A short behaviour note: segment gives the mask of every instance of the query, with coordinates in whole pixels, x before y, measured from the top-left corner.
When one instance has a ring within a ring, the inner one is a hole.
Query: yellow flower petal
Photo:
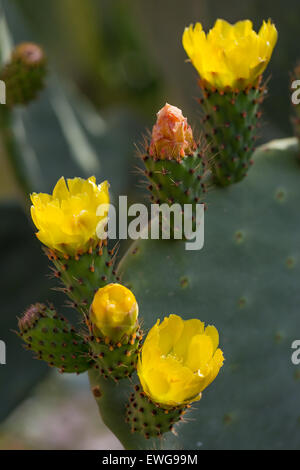
[[[188,320],[184,321],[184,329],[182,332],[180,337],[174,346],[174,352],[178,357],[182,357],[183,362],[185,362],[188,351],[189,346],[191,339],[194,335],[202,334],[204,331],[204,323],[197,319]]]
[[[219,341],[219,336],[215,327],[209,326],[204,330],[204,323],[197,319],[184,321],[178,315],[172,315],[164,319],[162,323],[158,321],[149,332],[144,343],[138,362],[137,370],[143,390],[153,401],[158,403],[162,406],[179,406],[201,399],[201,393],[216,377],[224,361],[222,350],[217,349]]]
[[[107,180],[97,187],[95,176],[86,180],[79,178],[70,179],[66,182],[62,176],[57,183],[52,194],[34,193],[30,196],[32,204],[31,213],[32,219],[38,230],[37,236],[41,242],[50,248],[56,250],[69,254],[74,254],[79,251],[84,251],[88,248],[91,241],[97,242],[97,234],[96,236],[97,225],[107,217],[107,210],[101,217],[97,215],[97,208],[101,203],[109,204],[109,185]]]
[[[206,35],[202,28],[201,24],[191,25],[185,29],[182,40],[184,49],[206,85],[222,90],[227,88],[232,89],[243,89],[250,85],[252,86],[256,84],[259,77],[265,69],[270,59],[277,40],[277,30],[270,20],[268,22],[264,22],[258,34],[253,29],[252,21],[248,20],[240,21],[233,25],[223,20],[218,19],[213,27]]]
[[[190,342],[186,362],[185,360],[185,365],[189,368],[194,372],[199,372],[203,375],[206,370],[205,368],[212,358],[213,354],[213,343],[210,337],[204,334],[200,335],[193,336]]]
[[[69,192],[64,177],[61,177],[54,188],[53,193],[53,197],[54,199],[58,199],[61,201],[68,198],[69,196]]]
[[[159,346],[161,351],[163,355],[168,355],[171,350],[178,340],[181,334],[184,327],[184,323],[181,317],[174,315],[170,315],[169,317],[164,319],[160,326],[159,331]]]
[[[210,325],[205,328],[205,334],[209,336],[211,338],[213,345],[213,352],[215,352],[218,347],[219,343],[219,334],[217,329],[213,326]]]

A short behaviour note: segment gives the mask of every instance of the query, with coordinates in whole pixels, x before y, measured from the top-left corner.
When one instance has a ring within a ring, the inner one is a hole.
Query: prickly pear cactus
[[[147,396],[139,385],[136,385],[134,391],[130,396],[129,402],[126,406],[127,409],[126,414],[126,421],[131,427],[131,433],[138,432],[142,433],[146,440],[152,437],[162,437],[164,433],[173,431],[175,423],[180,420],[185,412],[183,407],[175,407],[163,409],[158,404],[154,404]]]
[[[193,204],[202,202],[209,183],[209,172],[208,163],[205,161],[203,152],[198,148],[190,155],[181,160],[154,160],[147,155],[143,156],[144,163],[146,168],[145,175],[149,180],[150,184],[148,188],[152,194],[152,201],[158,204],[166,202],[170,205],[175,203],[188,204]]]
[[[91,352],[89,353],[95,362],[94,369],[96,370],[106,379],[110,378],[117,383],[120,379],[131,377],[136,368],[137,360],[142,340],[142,334],[140,330],[138,333],[136,333],[124,343],[115,343],[106,340],[102,337],[89,337],[88,340]]]
[[[61,372],[72,373],[78,373],[86,372],[91,366],[93,361],[88,356],[89,349],[88,344],[68,322],[65,318],[59,317],[53,307],[48,307],[42,304],[35,304],[30,307],[19,321],[20,336],[26,344],[26,348],[36,353],[37,359],[46,361],[50,367],[57,367]]]
[[[140,300],[146,330],[156,320],[157,312],[171,313],[176,311],[186,318],[190,318],[198,311],[204,321],[212,322],[222,333],[226,362],[216,383],[194,407],[189,425],[180,425],[180,439],[176,444],[185,449],[298,449],[300,436],[299,369],[291,363],[291,345],[300,330],[299,306],[300,302],[299,279],[300,270],[299,219],[298,209],[300,168],[298,158],[298,148],[295,138],[273,142],[258,149],[254,155],[255,164],[247,177],[241,183],[212,191],[209,195],[204,248],[198,252],[186,252],[182,241],[138,241],[130,249],[118,268],[121,278]],[[102,389],[103,395],[97,401],[105,421],[126,447],[133,448],[133,438],[129,435],[120,412],[128,399],[130,389],[112,389],[109,384]],[[168,432],[163,440],[156,439],[148,441],[139,436],[138,448],[169,447],[172,434]]]
[[[62,284],[62,290],[70,298],[72,306],[82,312],[87,313],[89,309],[96,291],[101,287],[107,284],[110,280],[115,279],[112,256],[115,250],[109,251],[107,248],[107,240],[98,242],[96,247],[91,246],[89,250],[85,253],[78,253],[73,256],[60,254],[48,249],[44,249],[47,255],[54,265],[53,274]]]
[[[133,432],[133,427],[126,416],[128,402],[133,391],[132,384],[127,380],[123,380],[121,384],[117,385],[101,376],[97,370],[90,369],[89,374],[90,384],[103,421],[121,442],[125,449],[130,450],[153,449],[173,449],[184,448],[184,444],[177,437],[174,433],[168,432],[161,437],[146,437],[139,432]],[[181,432],[186,424],[180,422]]]
[[[104,421],[127,449],[248,449],[298,449],[300,436],[298,394],[299,370],[291,363],[291,346],[300,325],[298,312],[300,297],[298,282],[300,251],[298,239],[298,209],[300,168],[297,142],[293,140],[276,141],[259,149],[253,157],[252,150],[264,89],[260,87],[260,77],[270,59],[277,37],[276,27],[269,21],[264,23],[256,37],[252,30],[252,23],[247,20],[232,26],[219,19],[206,39],[200,24],[186,29],[183,38],[184,47],[200,75],[203,94],[202,107],[205,114],[204,124],[209,145],[202,147],[196,144],[190,127],[179,109],[168,104],[160,111],[144,161],[153,202],[199,204],[212,180],[220,186],[207,194],[206,239],[204,250],[189,252],[182,240],[139,240],[130,247],[115,272],[113,254],[108,251],[105,239],[98,235],[98,205],[109,202],[108,185],[96,185],[96,178],[68,180],[68,185],[62,177],[51,194],[33,194],[31,213],[39,238],[55,267],[54,275],[62,281],[62,289],[80,313],[83,326],[78,332],[50,307],[39,304],[30,307],[19,321],[19,335],[37,356],[62,372],[89,372],[91,388]],[[219,345],[219,329],[222,333],[226,363],[215,386],[202,396],[202,391],[214,381],[223,365],[224,357]],[[36,92],[42,88],[42,74],[30,69],[28,77],[32,77]],[[235,58],[244,56],[245,36],[252,48],[245,67]],[[21,100],[16,96],[10,106],[26,103],[37,95],[25,91]],[[211,45],[223,52],[211,71]],[[1,123],[4,134],[9,130],[9,109]],[[146,332],[152,327],[143,343],[141,325]],[[136,368],[139,380],[125,380],[134,374]],[[246,179],[252,157],[255,165]],[[13,70],[13,76],[19,77],[19,68]],[[108,221],[103,214],[103,228]],[[184,424],[186,411],[189,423]]]

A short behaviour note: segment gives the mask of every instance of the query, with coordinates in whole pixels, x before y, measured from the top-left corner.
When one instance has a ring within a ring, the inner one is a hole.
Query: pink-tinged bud
[[[38,66],[45,65],[46,61],[44,52],[42,48],[36,44],[32,43],[21,43],[15,48],[12,54],[12,60],[18,60],[29,66],[33,66],[37,65]]]
[[[157,114],[157,121],[153,128],[152,134],[152,138],[149,152],[151,157],[157,157],[161,159],[179,159],[192,152],[195,146],[191,127],[188,125],[187,120],[183,115],[180,109],[167,103]]]

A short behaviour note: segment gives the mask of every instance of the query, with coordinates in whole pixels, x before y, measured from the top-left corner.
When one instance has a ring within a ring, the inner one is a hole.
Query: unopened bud
[[[137,328],[138,309],[138,305],[134,295],[129,289],[119,284],[110,284],[97,291],[94,297],[90,312],[90,319],[94,327],[96,327],[104,337],[106,337],[115,342],[122,340],[122,337],[129,336],[135,332]]]
[[[194,148],[194,142],[192,129],[188,124],[180,109],[167,103],[157,114],[157,121],[153,128],[152,134],[152,138],[150,146],[150,156],[162,159],[179,159],[192,152]]]
[[[5,83],[6,89],[6,104],[11,107],[18,105],[25,105],[34,100],[39,92],[44,88],[44,81],[46,74],[46,60],[45,55],[41,47],[33,43],[22,43],[13,50],[10,62],[6,64],[0,74],[0,79]]]

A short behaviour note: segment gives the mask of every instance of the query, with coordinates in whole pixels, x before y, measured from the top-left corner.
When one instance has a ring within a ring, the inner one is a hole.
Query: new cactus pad
[[[202,97],[199,101],[202,108],[203,116],[202,121],[206,139],[210,144],[210,150],[215,156],[213,160],[213,164],[214,182],[222,186],[226,186],[241,181],[247,174],[251,165],[253,164],[252,156],[256,141],[257,135],[257,129],[259,125],[259,119],[261,115],[260,105],[262,102],[266,91],[264,86],[256,85],[241,91],[223,91],[213,90],[206,88],[204,83],[200,81],[200,85],[202,92]]]
[[[80,373],[85,372],[91,367],[92,361],[88,356],[89,348],[87,343],[64,318],[59,316],[53,308],[42,304],[36,304],[28,308],[24,315],[19,321],[19,334],[26,344],[28,349],[32,351],[36,354],[36,358],[47,362],[49,366],[58,368],[60,372],[73,373]]]
[[[113,252],[108,250],[106,241],[101,241],[95,246],[91,246],[86,253],[78,253],[73,256],[45,249],[47,256],[54,263],[53,275],[60,280],[63,286],[62,289],[68,296],[71,300],[72,306],[81,312],[87,314],[95,294],[99,288],[104,286],[115,279],[113,264]]]
[[[134,391],[130,396],[128,404],[126,406],[126,421],[131,428],[132,433],[138,432],[142,434],[145,439],[154,438],[161,438],[164,433],[174,431],[175,424],[182,419],[185,412],[185,407],[175,407],[161,408],[159,404],[152,402],[143,391],[139,385],[136,385]]]
[[[94,364],[93,368],[99,372],[105,379],[109,378],[116,382],[124,378],[130,378],[136,369],[138,357],[140,350],[142,339],[142,335],[141,331],[138,331],[129,337],[123,338],[122,342],[115,343],[110,340],[99,335],[97,337],[93,336],[86,338],[90,346],[90,357],[94,360]]]

